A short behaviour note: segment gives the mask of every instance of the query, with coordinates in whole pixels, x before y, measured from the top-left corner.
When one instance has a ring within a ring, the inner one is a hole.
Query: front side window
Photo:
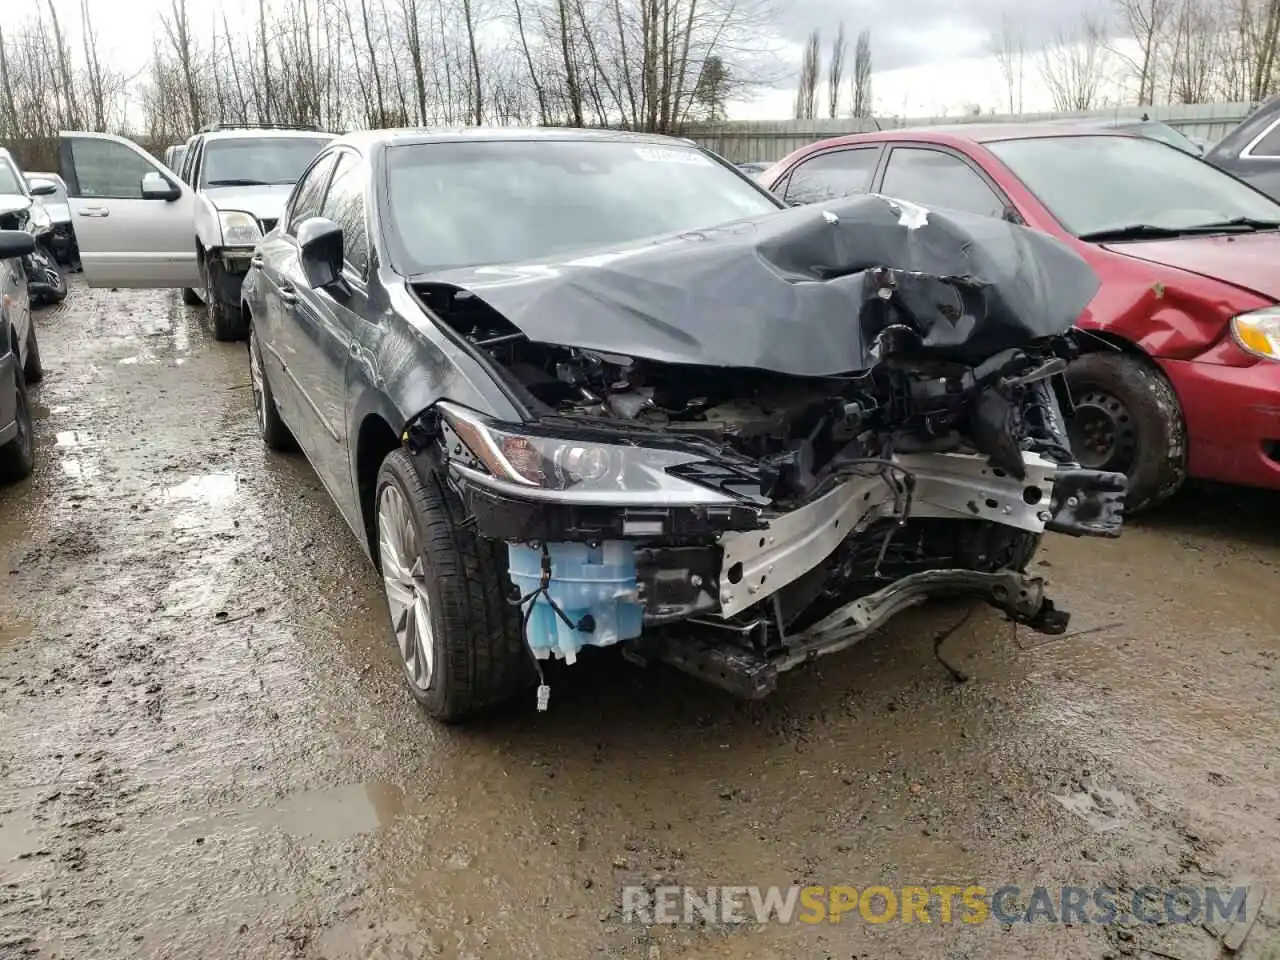
[[[287,232],[296,233],[297,226],[306,219],[319,215],[320,207],[329,176],[337,159],[333,154],[322,159],[312,167],[294,189],[287,211]]]
[[[403,144],[387,149],[387,191],[380,219],[386,226],[393,267],[407,275],[452,267],[508,263],[553,257],[596,247],[618,246],[660,235],[698,230],[780,209],[780,201],[692,146],[625,141],[565,140],[515,140]]]
[[[236,137],[210,140],[204,147],[200,187],[276,185],[293,185],[313,159],[330,142],[327,138],[262,137]]]
[[[77,137],[71,139],[70,146],[80,196],[84,198],[105,199],[143,199],[141,185],[143,177],[158,170],[148,159],[126,145],[110,140]]]
[[[954,155],[939,150],[910,147],[896,147],[890,155],[880,192],[891,197],[895,197],[925,206],[957,210],[985,216],[999,217],[1003,215],[1005,205],[992,189],[965,161]]]
[[[865,192],[869,188],[880,153],[880,146],[854,149],[833,150],[805,160],[794,171],[788,183],[785,196],[788,201],[807,204],[825,201]]]
[[[365,184],[367,177],[367,166],[353,153],[343,151],[319,214],[343,227],[343,247],[345,260],[358,275],[365,276],[368,267],[369,251],[365,212]]]
[[[1143,224],[1170,230],[1187,229],[1239,218],[1263,221],[1280,221],[1280,204],[1196,157],[1153,139],[1121,136],[1068,136],[995,142],[986,145],[1052,213],[1066,230],[1080,237]]]

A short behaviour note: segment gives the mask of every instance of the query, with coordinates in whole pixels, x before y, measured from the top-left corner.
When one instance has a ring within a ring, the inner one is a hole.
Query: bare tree
[[[1016,19],[1007,12],[1002,12],[998,29],[994,32],[988,43],[988,50],[995,60],[1006,89],[1009,115],[1016,115],[1022,113],[1027,46],[1024,26],[1020,19]]]
[[[871,35],[869,29],[863,29],[858,33],[855,43],[853,74],[851,81],[852,116],[856,118],[869,118],[872,113],[872,64]]]
[[[1058,30],[1053,42],[1042,51],[1040,69],[1041,77],[1049,91],[1057,111],[1087,111],[1094,107],[1100,89],[1106,77],[1107,63],[1104,26],[1101,20],[1085,11],[1075,29]]]
[[[847,46],[843,20],[838,25],[837,35],[833,42],[827,72],[829,117],[833,119],[838,117],[839,103]]]
[[[1137,105],[1151,105],[1155,99],[1159,55],[1165,34],[1176,0],[1115,0],[1125,38],[1132,40],[1137,50],[1136,56],[1128,54],[1121,45],[1113,45],[1110,49],[1126,66],[1137,83]]]
[[[688,122],[725,119],[728,104],[767,75],[775,0],[463,0],[255,0],[245,18],[220,9],[197,25],[190,0],[166,0],[154,36],[139,39],[150,61],[129,79],[111,68],[94,44],[89,0],[79,0],[80,38],[69,44],[59,16],[67,0],[35,0],[24,20],[5,18],[0,40],[0,139],[48,159],[60,125],[119,129],[127,119],[134,120],[133,134],[158,147],[179,142],[208,121],[318,123],[333,129],[404,124],[510,123],[591,124],[676,133]],[[835,44],[826,78],[831,110],[840,109],[839,85],[847,73],[842,31]],[[816,117],[817,86],[822,82],[821,50],[814,47],[805,111]],[[494,23],[509,27],[504,36],[487,28]]]
[[[1169,70],[1169,99],[1184,103],[1203,103],[1212,99],[1215,73],[1224,64],[1221,55],[1229,53],[1212,9],[1198,0],[1181,0],[1174,12]]]
[[[815,28],[809,35],[803,52],[797,89],[794,114],[797,119],[813,119],[816,115],[816,107],[817,91],[821,67],[820,32]]]

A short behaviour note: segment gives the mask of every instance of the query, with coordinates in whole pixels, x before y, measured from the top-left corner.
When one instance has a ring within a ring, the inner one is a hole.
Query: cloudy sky
[[[1058,31],[1078,23],[1083,0],[969,0],[963,4],[944,0],[776,0],[775,21],[783,54],[798,65],[802,43],[810,30],[819,27],[826,48],[843,20],[849,46],[846,75],[850,72],[854,37],[864,26],[872,30],[874,105],[877,113],[913,116],[959,115],[968,104],[979,104],[987,111],[1008,101],[995,61],[986,54],[993,34],[998,30],[1002,14],[1021,23],[1031,49],[1050,41]],[[167,6],[166,0],[88,0],[100,56],[129,73],[141,69],[149,56],[152,34],[159,29],[159,11]],[[731,119],[779,119],[791,116],[795,81],[791,77],[781,89],[759,91],[750,101],[731,104]],[[1052,108],[1038,73],[1039,54],[1027,56],[1023,100],[1026,111]],[[212,23],[215,10],[239,11],[244,0],[188,0],[193,25]],[[33,9],[37,0],[0,0],[0,27],[14,27]],[[79,46],[79,0],[53,0],[72,42]]]

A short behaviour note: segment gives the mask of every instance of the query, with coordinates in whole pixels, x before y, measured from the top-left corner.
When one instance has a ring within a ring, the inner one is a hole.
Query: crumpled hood
[[[288,197],[292,191],[293,185],[207,187],[204,193],[219,211],[241,211],[249,213],[258,219],[278,219],[283,215],[284,207]]]
[[[1115,243],[1102,245],[1109,252],[1175,268],[1222,281],[1280,302],[1280,273],[1276,270],[1280,261],[1280,232],[1260,232],[1251,234],[1235,234],[1181,237],[1164,240]]]
[[[1097,276],[1077,253],[1049,236],[998,219],[931,210],[880,196],[864,195],[827,204],[792,208],[707,230],[662,238],[624,248],[577,255],[573,259],[442,271],[413,279],[451,285],[479,296],[534,341],[674,363],[763,369],[798,376],[825,376],[865,369],[874,364],[876,336],[889,324],[906,323],[920,335],[922,356],[977,364],[999,351],[1068,330],[1099,288]]]

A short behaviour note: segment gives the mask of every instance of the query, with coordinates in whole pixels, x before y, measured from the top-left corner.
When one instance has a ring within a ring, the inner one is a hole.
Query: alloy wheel
[[[416,526],[404,496],[394,484],[387,484],[380,492],[377,505],[379,537],[379,554],[390,617],[398,646],[409,682],[417,689],[425,691],[431,685],[434,665],[434,648],[430,604]]]
[[[255,329],[251,326],[249,336],[249,350],[251,383],[255,413],[261,433],[265,435],[266,427],[266,408],[265,385],[260,352]]]
[[[33,452],[33,427],[29,402],[25,389],[20,389],[17,393],[17,403],[15,413],[15,420],[17,431],[17,440],[24,460],[29,460]]]

